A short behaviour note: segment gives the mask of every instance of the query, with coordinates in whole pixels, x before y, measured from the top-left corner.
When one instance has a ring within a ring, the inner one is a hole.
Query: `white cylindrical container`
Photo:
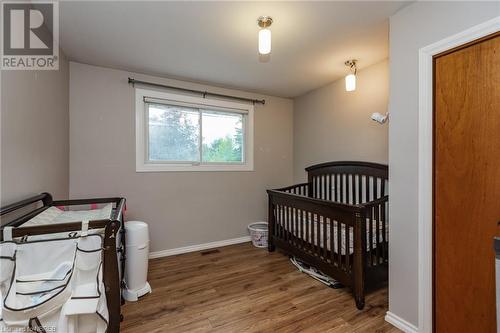
[[[124,299],[128,301],[137,301],[139,297],[151,292],[151,288],[147,280],[149,249],[149,235],[148,226],[145,222],[139,221],[129,221],[125,223],[125,244],[126,250],[125,273],[125,282],[126,286],[123,292]]]

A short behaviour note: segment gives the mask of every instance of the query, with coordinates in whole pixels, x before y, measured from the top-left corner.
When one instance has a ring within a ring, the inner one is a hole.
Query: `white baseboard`
[[[208,249],[216,248],[241,243],[250,242],[251,240],[250,236],[246,236],[237,238],[207,243],[177,248],[159,251],[149,253],[149,259],[171,256],[186,253],[200,251]]]
[[[387,311],[385,318],[385,320],[394,326],[406,333],[419,333],[419,331],[417,327],[396,315],[391,312]]]

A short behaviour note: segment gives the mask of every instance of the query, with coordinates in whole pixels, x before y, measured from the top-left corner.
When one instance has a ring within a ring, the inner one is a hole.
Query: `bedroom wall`
[[[406,7],[390,18],[390,107],[391,117],[389,128],[390,204],[390,222],[389,311],[404,320],[416,326],[418,325],[418,223],[418,193],[417,189],[418,175],[417,169],[418,163],[418,55],[419,49],[500,15],[500,2],[417,2]]]
[[[0,200],[2,206],[41,192],[51,192],[55,198],[68,198],[69,184],[69,65],[65,55],[60,51],[59,71],[5,70],[1,72],[1,196]]]
[[[293,100],[243,92],[92,66],[70,62],[70,197],[107,196],[121,195],[127,198],[127,220],[138,219],[150,223],[151,251],[157,251],[247,236],[246,227],[248,223],[267,219],[267,200],[266,189],[286,185],[292,183],[293,107]],[[255,126],[254,158],[255,172],[175,172],[135,173],[135,113],[134,88],[126,82],[129,76],[142,80],[255,98],[266,98],[266,104],[255,108]]]
[[[294,99],[294,177],[295,183],[305,181],[307,176],[304,168],[317,163],[335,160],[356,160],[387,163],[388,157],[388,130],[387,125],[379,125],[370,119],[372,112],[379,112],[384,114],[387,110],[389,82],[388,61],[386,60],[358,71],[356,91],[346,93],[344,78]]]

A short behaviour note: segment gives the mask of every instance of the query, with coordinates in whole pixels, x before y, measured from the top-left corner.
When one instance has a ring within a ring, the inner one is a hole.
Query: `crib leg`
[[[268,242],[268,252],[274,252],[275,250],[275,246],[271,239],[269,239]]]
[[[359,212],[355,212],[354,239],[354,246],[353,279],[353,292],[357,308],[361,311],[364,307],[365,303],[365,262],[366,236],[365,217]]]
[[[268,209],[268,252],[274,252],[275,250],[275,246],[273,240],[274,231],[275,225],[274,206],[273,206],[271,197],[269,194]]]
[[[359,310],[363,310],[363,309],[365,305],[365,297],[363,292],[362,292],[359,294],[357,294],[356,291],[354,295],[356,306],[358,309]]]

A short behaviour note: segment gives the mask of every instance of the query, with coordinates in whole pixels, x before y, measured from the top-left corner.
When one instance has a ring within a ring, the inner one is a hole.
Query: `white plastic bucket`
[[[259,248],[263,248],[267,247],[268,243],[268,223],[266,222],[256,222],[248,225],[248,229],[251,237],[252,242],[254,246]]]

